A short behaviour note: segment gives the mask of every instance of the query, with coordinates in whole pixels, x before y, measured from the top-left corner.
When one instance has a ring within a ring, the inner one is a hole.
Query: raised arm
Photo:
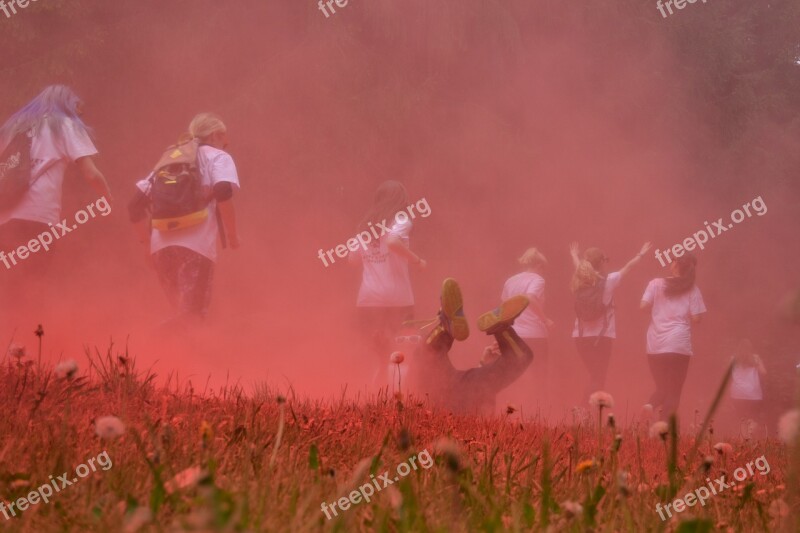
[[[570,245],[570,252],[572,259],[574,267],[577,268],[580,262],[579,251],[579,246],[577,242],[572,242]]]
[[[619,270],[620,276],[625,276],[632,267],[638,263],[647,251],[651,248],[651,242],[646,242],[641,248],[639,253],[635,256],[626,264]]]
[[[767,373],[766,369],[761,358],[758,354],[754,354],[754,360],[759,373],[762,376],[766,375]]]

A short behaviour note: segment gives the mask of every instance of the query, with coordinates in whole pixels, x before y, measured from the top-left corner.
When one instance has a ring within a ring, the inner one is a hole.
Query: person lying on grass
[[[454,341],[465,341],[469,335],[469,327],[463,311],[463,302],[460,287],[454,279],[448,278],[443,283],[440,300],[441,308],[436,319],[420,329],[435,326],[424,339],[419,335],[396,336],[395,343],[413,344],[413,355],[408,360],[413,392],[427,396],[433,403],[460,413],[491,412],[494,408],[497,394],[520,377],[533,359],[533,352],[512,328],[513,321],[528,307],[529,299],[523,295],[515,296],[505,301],[496,309],[483,314],[478,318],[478,329],[495,338],[495,345],[486,349],[481,366],[464,370],[455,369],[450,359],[449,353]],[[406,327],[414,322],[405,322]]]

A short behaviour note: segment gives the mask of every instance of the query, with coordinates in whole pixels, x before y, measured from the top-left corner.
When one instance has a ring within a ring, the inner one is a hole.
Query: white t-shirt
[[[32,183],[18,204],[9,210],[0,213],[0,225],[12,219],[19,219],[52,224],[56,224],[61,221],[62,198],[62,190],[64,175],[68,165],[80,158],[97,154],[97,150],[85,130],[70,118],[63,118],[60,134],[55,131],[48,121],[44,121],[33,136],[31,145]]]
[[[732,399],[755,400],[762,400],[763,396],[760,382],[760,378],[757,367],[753,367],[734,365],[731,378],[731,383],[730,394]]]
[[[409,220],[401,223],[396,222],[391,227],[389,232],[383,235],[376,241],[369,243],[367,250],[359,248],[358,252],[362,261],[362,280],[357,299],[357,307],[398,307],[415,305],[410,279],[407,259],[389,250],[387,241],[390,236],[398,237],[408,247],[412,224]]]
[[[538,300],[540,306],[544,306],[545,279],[537,273],[523,272],[510,277],[505,283],[500,299],[504,301],[516,295],[526,295],[531,301]],[[529,305],[515,321],[513,327],[517,334],[523,338],[548,338],[548,331],[546,325],[534,312]]]
[[[208,205],[208,216],[206,220],[197,225],[175,230],[163,231],[152,229],[151,236],[151,253],[155,253],[160,250],[169,246],[182,246],[198,253],[213,261],[217,259],[217,248],[218,226],[216,214],[216,202],[213,198]],[[231,156],[227,152],[208,145],[203,145],[198,148],[198,165],[203,188],[210,191],[216,183],[227,182],[233,184],[235,190],[239,190],[239,180],[235,164]],[[149,179],[152,174],[146,178],[137,182],[137,187],[147,195],[150,191],[150,184]]]
[[[620,272],[614,272],[607,275],[603,295],[603,302],[606,307],[606,316],[605,321],[602,317],[594,321],[585,321],[582,323],[583,329],[583,337],[591,337],[600,336],[604,323],[608,324],[602,336],[616,339],[615,318],[614,308],[611,304],[614,293],[622,278]],[[580,331],[579,321],[576,317],[572,338],[581,336]]]
[[[668,297],[663,293],[666,285],[664,278],[657,278],[650,281],[641,300],[652,304],[651,315],[651,321],[647,334],[647,354],[676,353],[692,356],[691,333],[691,317],[706,312],[706,308],[700,290],[696,285],[686,292],[676,296]]]

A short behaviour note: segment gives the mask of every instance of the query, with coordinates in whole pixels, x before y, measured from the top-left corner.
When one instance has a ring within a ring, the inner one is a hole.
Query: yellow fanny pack
[[[152,219],[152,227],[160,231],[169,231],[186,228],[198,225],[205,221],[208,217],[208,208],[179,217],[170,218]]]

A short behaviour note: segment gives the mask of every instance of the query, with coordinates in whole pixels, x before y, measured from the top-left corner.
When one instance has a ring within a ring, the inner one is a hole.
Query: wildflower
[[[25,357],[26,353],[26,349],[24,345],[21,345],[16,343],[12,343],[8,349],[8,355],[19,360]]]
[[[651,425],[649,432],[651,438],[659,437],[665,441],[669,432],[669,427],[667,423],[663,421],[657,421]]]
[[[650,420],[649,419],[652,417],[654,409],[653,411],[653,405],[648,403],[643,405],[640,413],[642,418]]]
[[[622,434],[618,433],[615,435],[614,442],[614,446],[613,448],[615,452],[618,451],[621,445],[622,439]]]
[[[73,360],[68,360],[60,363],[55,366],[54,372],[57,378],[62,379],[70,379],[74,377],[78,370],[78,364]]]
[[[792,444],[796,440],[798,432],[798,425],[800,425],[800,410],[794,409],[787,412],[780,417],[778,425],[778,433],[781,440],[787,444]]]
[[[197,485],[202,479],[206,477],[207,473],[198,466],[192,466],[180,472],[167,482],[164,486],[168,493],[171,493],[177,490],[191,488]]]
[[[105,417],[100,417],[95,420],[95,430],[97,435],[102,439],[112,439],[122,435],[125,431],[125,427],[123,423],[119,418],[112,416],[103,416]]]
[[[276,399],[277,403],[280,405],[286,403],[286,399],[284,396],[280,395],[278,395]]]
[[[578,464],[575,470],[579,474],[592,469],[596,466],[596,462],[592,459],[588,459],[583,461]]]
[[[704,472],[708,472],[713,464],[714,460],[715,459],[711,456],[706,455],[704,458],[702,466]]]
[[[405,357],[403,353],[398,351],[396,351],[391,354],[390,359],[391,363],[399,365],[399,364],[403,363]]]
[[[515,406],[512,404],[508,404],[506,408],[506,414],[509,415],[510,415],[516,412],[517,410],[516,406]]]
[[[567,500],[563,502],[561,506],[564,510],[565,514],[568,518],[577,517],[581,516],[583,509],[582,505],[576,502]]]
[[[728,455],[733,452],[733,448],[730,444],[722,442],[718,442],[720,443],[715,444],[713,448],[717,451],[718,454],[723,455]]]
[[[589,402],[592,406],[600,408],[610,408],[614,406],[614,402],[613,398],[609,393],[602,391],[596,391],[589,396]]]
[[[615,428],[615,417],[613,413],[609,413],[608,416],[607,420],[608,426],[612,428],[612,429]]]
[[[44,335],[44,331],[42,325],[40,324],[38,324],[37,328],[34,332],[35,335],[40,338]]]

